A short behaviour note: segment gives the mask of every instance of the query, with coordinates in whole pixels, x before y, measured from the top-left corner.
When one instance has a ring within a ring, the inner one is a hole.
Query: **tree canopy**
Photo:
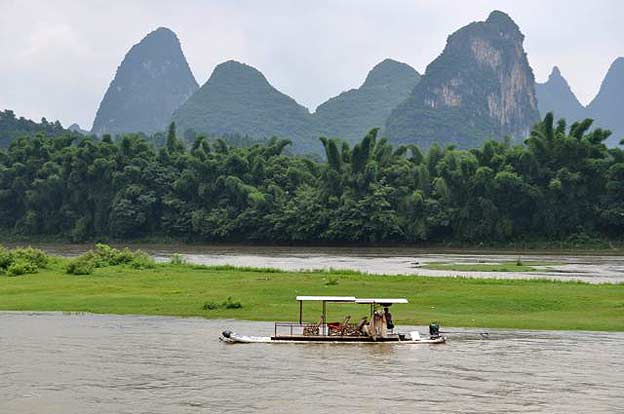
[[[549,114],[537,124],[524,144],[490,141],[471,151],[433,145],[425,153],[415,145],[393,146],[374,129],[354,146],[336,139],[320,138],[326,160],[318,162],[302,156],[284,154],[291,141],[277,138],[245,147],[232,146],[222,139],[210,140],[199,135],[188,148],[172,126],[159,149],[138,135],[126,135],[117,140],[62,135],[52,138],[39,134],[18,139],[0,153],[0,229],[6,234],[63,236],[74,241],[102,238],[130,239],[151,236],[169,236],[186,240],[214,241],[333,242],[383,242],[462,241],[471,243],[528,239],[561,239],[580,234],[619,239],[624,231],[624,151],[603,145],[610,133],[598,128],[590,130],[591,119],[569,125]]]

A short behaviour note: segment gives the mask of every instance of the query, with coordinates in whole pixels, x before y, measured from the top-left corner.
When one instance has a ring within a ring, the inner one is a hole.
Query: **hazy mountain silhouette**
[[[99,135],[106,134],[117,134],[129,132],[138,132],[151,133],[164,130],[172,114],[198,87],[182,51],[178,38],[170,29],[160,28],[149,34],[129,51],[118,68],[115,76],[102,100],[93,124],[92,132]]]
[[[539,111],[542,117],[549,112],[553,112],[556,118],[565,118],[568,124],[584,119],[586,116],[586,111],[572,91],[568,83],[561,74],[557,66],[554,66],[546,83],[536,83],[535,87]]]
[[[595,120],[594,125],[605,129],[609,129],[614,133],[608,141],[610,145],[618,144],[624,137],[624,111],[622,108],[622,103],[624,99],[624,57],[619,57],[611,65],[602,83],[599,91],[597,95],[588,106],[587,109],[589,116]]]

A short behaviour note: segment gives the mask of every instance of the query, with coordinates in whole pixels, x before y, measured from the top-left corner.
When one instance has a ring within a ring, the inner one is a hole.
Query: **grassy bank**
[[[164,264],[148,269],[135,269],[124,265],[98,268],[89,276],[67,275],[65,271],[67,260],[54,257],[47,267],[35,274],[16,277],[0,277],[0,310],[57,311],[79,311],[99,313],[192,316],[257,320],[295,320],[298,310],[295,295],[353,295],[363,297],[408,297],[410,305],[396,306],[393,312],[399,324],[426,324],[435,319],[445,326],[471,326],[509,328],[624,331],[624,285],[603,285],[535,280],[506,280],[364,275],[352,272],[278,272],[265,269],[240,269],[229,267],[212,268],[182,264],[178,265]],[[348,313],[357,319],[368,312],[362,305],[335,305],[330,307],[330,318],[338,320]],[[305,305],[305,320],[315,320],[320,313],[320,304]]]

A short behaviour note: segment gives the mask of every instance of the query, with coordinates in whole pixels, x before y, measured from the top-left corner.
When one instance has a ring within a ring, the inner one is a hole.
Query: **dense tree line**
[[[610,133],[600,129],[590,130],[591,119],[568,126],[562,119],[557,124],[550,113],[535,128],[522,146],[490,140],[477,149],[467,150],[432,145],[426,152],[413,145],[394,147],[374,129],[354,147],[337,139],[320,138],[327,160],[320,162],[303,157],[283,154],[290,141],[276,138],[247,147],[234,147],[219,139],[212,142],[200,136],[187,149],[172,125],[163,146],[156,148],[139,135],[126,135],[115,141],[106,135],[101,141],[90,138],[34,136],[15,140],[7,150],[0,152],[0,228],[7,234],[32,235],[62,235],[76,241],[98,238],[128,239],[149,236],[171,236],[189,240],[338,241],[361,242],[396,241],[495,241],[529,239],[562,239],[579,233],[620,239],[624,229],[624,150],[607,148],[603,143]]]
[[[0,147],[5,147],[16,138],[26,136],[31,136],[37,134],[41,134],[52,137],[70,132],[63,128],[59,121],[49,122],[46,118],[42,118],[40,123],[21,117],[17,118],[14,112],[10,110],[0,111]]]

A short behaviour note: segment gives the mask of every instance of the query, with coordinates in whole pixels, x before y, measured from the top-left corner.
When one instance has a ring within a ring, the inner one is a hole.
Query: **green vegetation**
[[[530,272],[543,269],[538,269],[534,266],[546,266],[559,264],[554,262],[541,262],[533,261],[523,262],[519,260],[515,262],[487,263],[428,263],[421,266],[421,268],[433,270],[461,271],[472,272]]]
[[[100,313],[191,316],[273,321],[297,318],[298,306],[294,296],[304,294],[408,297],[410,305],[398,306],[394,312],[396,320],[403,324],[426,324],[435,319],[446,326],[465,326],[534,329],[570,329],[624,331],[624,285],[597,285],[539,280],[511,280],[368,275],[350,271],[281,272],[273,269],[270,273],[260,269],[243,269],[232,267],[209,267],[179,264],[156,264],[148,268],[136,269],[130,263],[95,268],[90,276],[76,276],[65,273],[69,259],[52,258],[48,266],[36,274],[16,278],[0,277],[0,310],[89,312]],[[330,307],[330,317],[340,319],[347,314],[358,316],[367,312],[361,305],[337,305]],[[306,321],[318,318],[321,307],[306,303],[304,314]],[[327,283],[334,280],[340,283]]]
[[[153,259],[146,253],[140,250],[132,251],[127,248],[120,250],[116,249],[104,244],[97,244],[95,250],[90,250],[69,262],[66,269],[67,273],[77,275],[87,275],[92,273],[96,268],[100,268],[125,264],[137,269],[153,267],[155,264]],[[173,264],[180,264],[183,262],[171,260]]]
[[[269,137],[274,135],[290,137],[299,151],[319,150],[311,138],[311,116],[306,108],[298,104],[295,100],[275,89],[257,69],[245,64],[230,60],[217,66],[206,83],[174,112],[172,118],[185,136],[199,133],[220,135],[225,134],[237,134],[259,138]]]
[[[86,137],[76,142],[70,137],[45,138],[40,136],[18,139],[5,151],[0,151],[0,233],[36,237],[63,235],[73,241],[100,239],[137,239],[162,236],[190,241],[236,241],[352,243],[368,242],[449,243],[482,244],[540,239],[585,244],[597,239],[621,239],[624,232],[624,150],[604,146],[603,142],[610,134],[598,128],[590,131],[591,120],[574,123],[569,129],[563,120],[556,123],[550,113],[535,128],[523,146],[491,141],[471,151],[433,146],[424,154],[416,145],[394,147],[384,138],[378,139],[374,129],[355,147],[335,139],[321,138],[327,162],[315,162],[305,157],[283,155],[289,141],[275,138],[249,147],[232,147],[221,140],[210,143],[200,136],[188,151],[171,126],[165,145],[157,151],[140,136],[126,135],[117,143],[106,137],[100,142]]]
[[[34,249],[30,247],[24,248],[7,249],[0,245],[0,274],[5,274],[8,276],[18,276],[28,274],[37,273],[39,269],[45,268],[47,266],[49,259],[46,253],[38,249]]]
[[[49,122],[44,118],[38,123],[23,117],[17,118],[14,112],[10,110],[0,111],[0,147],[8,147],[12,141],[20,137],[33,136],[36,134],[41,134],[48,137],[53,137],[65,134],[71,134],[75,136],[79,136],[79,134],[69,132],[63,128],[59,121]]]
[[[244,306],[240,302],[232,300],[232,297],[228,297],[223,303],[219,304],[214,301],[208,301],[202,306],[202,310],[206,310],[227,309],[240,309]]]
[[[420,78],[418,72],[407,64],[398,62],[391,59],[386,59],[374,67],[368,74],[366,80],[359,88],[346,91],[332,98],[320,105],[312,116],[315,130],[320,135],[335,137],[339,137],[352,144],[357,143],[371,128],[384,126],[386,120],[394,108],[408,97]]]

